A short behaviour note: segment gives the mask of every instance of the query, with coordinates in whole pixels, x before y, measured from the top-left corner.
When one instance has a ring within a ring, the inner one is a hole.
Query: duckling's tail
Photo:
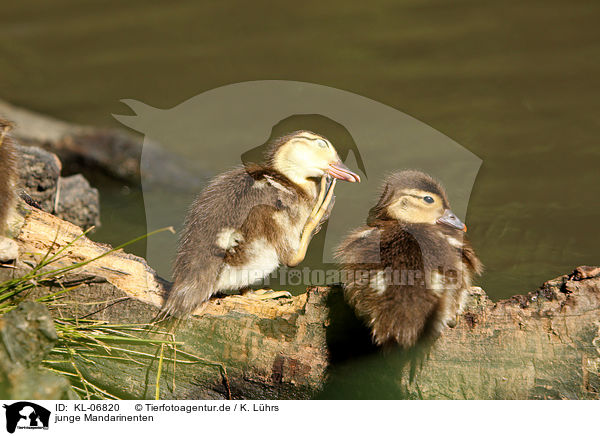
[[[16,156],[13,142],[9,134],[11,128],[11,124],[5,120],[0,119],[0,236],[5,235],[7,228],[7,221],[16,204],[16,187],[15,187],[17,175],[16,166]]]
[[[201,282],[192,278],[188,277],[181,281],[176,279],[162,308],[155,320],[159,322],[174,317],[179,318],[183,318],[201,309],[209,298],[212,292],[202,292],[201,290],[206,288],[206,286],[201,286]]]

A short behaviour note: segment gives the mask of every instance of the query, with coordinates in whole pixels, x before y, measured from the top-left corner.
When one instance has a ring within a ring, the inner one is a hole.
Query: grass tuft
[[[83,399],[123,399],[123,394],[118,392],[109,392],[109,388],[97,384],[94,380],[98,380],[99,363],[108,360],[120,369],[122,364],[131,369],[146,370],[157,364],[154,394],[154,399],[160,399],[160,389],[164,363],[168,362],[173,364],[173,373],[176,364],[185,365],[201,364],[215,367],[220,373],[231,398],[226,369],[221,363],[209,361],[185,352],[177,348],[183,344],[176,341],[173,333],[159,329],[153,324],[118,324],[97,320],[58,317],[53,320],[59,339],[42,364],[44,368],[68,378],[76,395]],[[56,245],[56,237],[51,246],[37,263],[28,265],[32,270],[22,276],[0,283],[0,316],[13,310],[37,288],[47,288],[58,285],[61,289],[57,292],[49,293],[34,300],[50,307],[58,305],[68,293],[82,285],[63,287],[62,280],[67,273],[80,269],[97,260],[138,241],[164,231],[174,231],[170,226],[136,238],[109,250],[94,258],[71,265],[58,267],[56,263],[63,258],[62,254],[77,241],[89,233],[92,229],[87,230],[53,254],[52,252]],[[175,389],[175,375],[173,374],[172,388]]]

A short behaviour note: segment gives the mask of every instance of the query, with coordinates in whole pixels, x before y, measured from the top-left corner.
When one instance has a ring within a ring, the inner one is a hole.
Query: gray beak
[[[467,231],[467,227],[450,209],[446,209],[441,217],[437,221],[438,224],[444,224],[449,226],[460,230]]]

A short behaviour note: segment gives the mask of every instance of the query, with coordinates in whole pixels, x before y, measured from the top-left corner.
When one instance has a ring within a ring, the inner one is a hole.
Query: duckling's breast
[[[299,202],[296,204],[282,208],[273,212],[273,220],[278,229],[279,239],[277,242],[282,253],[295,253],[299,248],[302,232],[311,212],[309,205],[303,202]]]
[[[307,198],[298,196],[293,190],[286,188],[270,179],[256,181],[249,192],[257,197],[251,201],[254,205],[248,212],[243,223],[239,228],[222,228],[216,236],[216,245],[223,250],[223,264],[218,277],[217,289],[239,289],[253,284],[267,276],[296,253],[299,247],[301,234],[312,209]]]
[[[243,261],[239,262],[225,261],[218,278],[217,285],[217,289],[238,289],[246,287],[266,277],[278,267],[280,263],[280,258],[276,247],[265,238],[257,238],[246,243],[239,257],[243,257]]]

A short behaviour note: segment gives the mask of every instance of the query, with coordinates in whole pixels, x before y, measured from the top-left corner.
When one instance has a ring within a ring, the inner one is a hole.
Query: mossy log
[[[391,380],[407,398],[529,399],[536,398],[598,398],[600,390],[600,268],[580,267],[573,273],[547,282],[538,291],[493,303],[479,287],[471,290],[468,306],[456,328],[446,330],[431,347],[412,380],[405,365],[390,366]],[[202,358],[200,364],[164,364],[160,384],[160,398],[245,398],[249,399],[308,398],[316,396],[326,385],[333,365],[343,365],[354,358],[360,336],[367,336],[344,303],[338,288],[312,288],[306,293],[285,300],[262,301],[234,295],[211,300],[204,308],[177,325],[171,324],[176,340],[182,342],[180,350]],[[81,272],[61,278],[63,285],[81,284],[53,309],[56,315],[105,320],[116,323],[147,323],[156,316],[168,287],[141,258],[118,251],[87,265]],[[49,250],[55,251],[76,239],[82,233],[81,229],[44,212],[23,206],[22,218],[13,230],[21,251],[17,270],[0,270],[4,276],[27,269],[25,264]],[[158,359],[150,359],[146,365],[131,365],[126,362],[106,360],[88,367],[85,375],[99,386],[124,398],[153,398]],[[66,250],[60,263],[65,266],[93,258],[111,248],[82,237]]]
[[[600,391],[600,267],[579,267],[572,273],[544,283],[538,290],[494,303],[480,290],[472,293],[470,305],[457,328],[448,331],[435,345],[430,356],[415,382],[406,386],[412,397],[467,399],[598,399]]]
[[[282,301],[260,301],[237,295],[212,300],[196,314],[176,324],[168,323],[156,327],[157,331],[173,331],[175,340],[182,343],[177,356],[182,361],[190,361],[185,351],[201,359],[197,364],[163,365],[160,396],[167,398],[309,398],[317,392],[324,379],[328,362],[324,327],[327,316],[324,303],[325,293],[316,289],[302,295]],[[59,279],[63,287],[80,286],[52,307],[57,316],[110,321],[114,323],[147,323],[156,318],[169,284],[160,279],[142,259],[119,250]],[[12,229],[20,250],[19,267],[10,274],[18,274],[27,270],[25,263],[36,263],[47,251],[56,252],[75,240],[57,263],[52,264],[53,269],[92,259],[110,250],[109,246],[93,242],[82,234],[80,228],[44,212],[21,204],[22,217]],[[95,366],[88,366],[84,375],[96,385],[121,398],[153,398],[155,393],[155,377],[158,357],[141,366],[112,361],[97,361]],[[34,296],[58,290],[37,290]],[[148,337],[164,337],[149,331]]]

